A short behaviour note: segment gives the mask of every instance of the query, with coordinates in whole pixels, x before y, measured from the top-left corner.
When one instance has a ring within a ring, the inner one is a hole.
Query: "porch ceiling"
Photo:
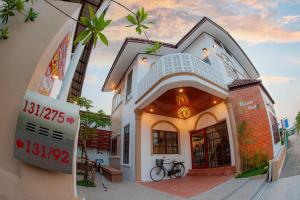
[[[183,87],[181,88],[176,88],[169,90],[163,94],[150,104],[145,107],[144,111],[148,113],[166,116],[168,117],[179,118],[178,113],[178,109],[182,106],[187,106],[190,111],[190,117],[206,110],[222,102],[222,99],[220,98],[205,92],[192,87]],[[185,102],[178,103],[178,98],[182,98],[186,99],[187,97],[188,101],[184,100]]]

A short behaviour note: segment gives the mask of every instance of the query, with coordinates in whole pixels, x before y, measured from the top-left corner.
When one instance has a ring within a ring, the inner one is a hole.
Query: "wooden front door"
[[[199,130],[193,131],[190,134],[192,161],[192,168],[195,169],[208,168],[228,166],[231,164],[230,150],[230,146],[228,136],[226,121],[224,121],[219,123]]]

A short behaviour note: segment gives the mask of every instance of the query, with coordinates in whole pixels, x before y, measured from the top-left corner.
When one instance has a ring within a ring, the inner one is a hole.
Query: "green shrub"
[[[264,165],[266,166],[261,166],[250,170],[242,173],[236,176],[236,178],[245,178],[255,176],[261,175],[267,173],[268,169],[268,165]]]
[[[79,180],[76,182],[78,186],[92,187],[96,187],[95,183],[91,181],[87,180]]]

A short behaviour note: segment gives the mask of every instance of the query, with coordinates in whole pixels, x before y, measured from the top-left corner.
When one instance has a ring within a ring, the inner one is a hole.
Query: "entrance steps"
[[[247,200],[254,200],[258,199],[256,197],[259,192],[263,187],[266,182],[266,177],[264,176],[262,176],[258,178],[251,178],[243,185],[235,191],[232,193],[228,194],[224,200],[226,199],[235,200],[242,200],[240,199]]]
[[[190,169],[187,175],[188,176],[225,176],[234,175],[235,173],[235,166],[229,166],[225,167],[212,168],[200,169]]]
[[[257,178],[241,178],[237,179],[233,178],[230,180],[202,194],[196,198],[192,198],[192,200],[205,200],[209,199],[218,200],[256,200],[261,199],[257,197],[260,196],[261,191],[266,183],[265,181],[265,177],[261,177]]]

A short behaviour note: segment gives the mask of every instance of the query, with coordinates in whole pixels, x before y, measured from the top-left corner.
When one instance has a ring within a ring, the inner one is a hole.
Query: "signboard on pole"
[[[289,126],[288,120],[289,119],[285,118],[281,120],[282,127],[283,129],[287,129]]]

